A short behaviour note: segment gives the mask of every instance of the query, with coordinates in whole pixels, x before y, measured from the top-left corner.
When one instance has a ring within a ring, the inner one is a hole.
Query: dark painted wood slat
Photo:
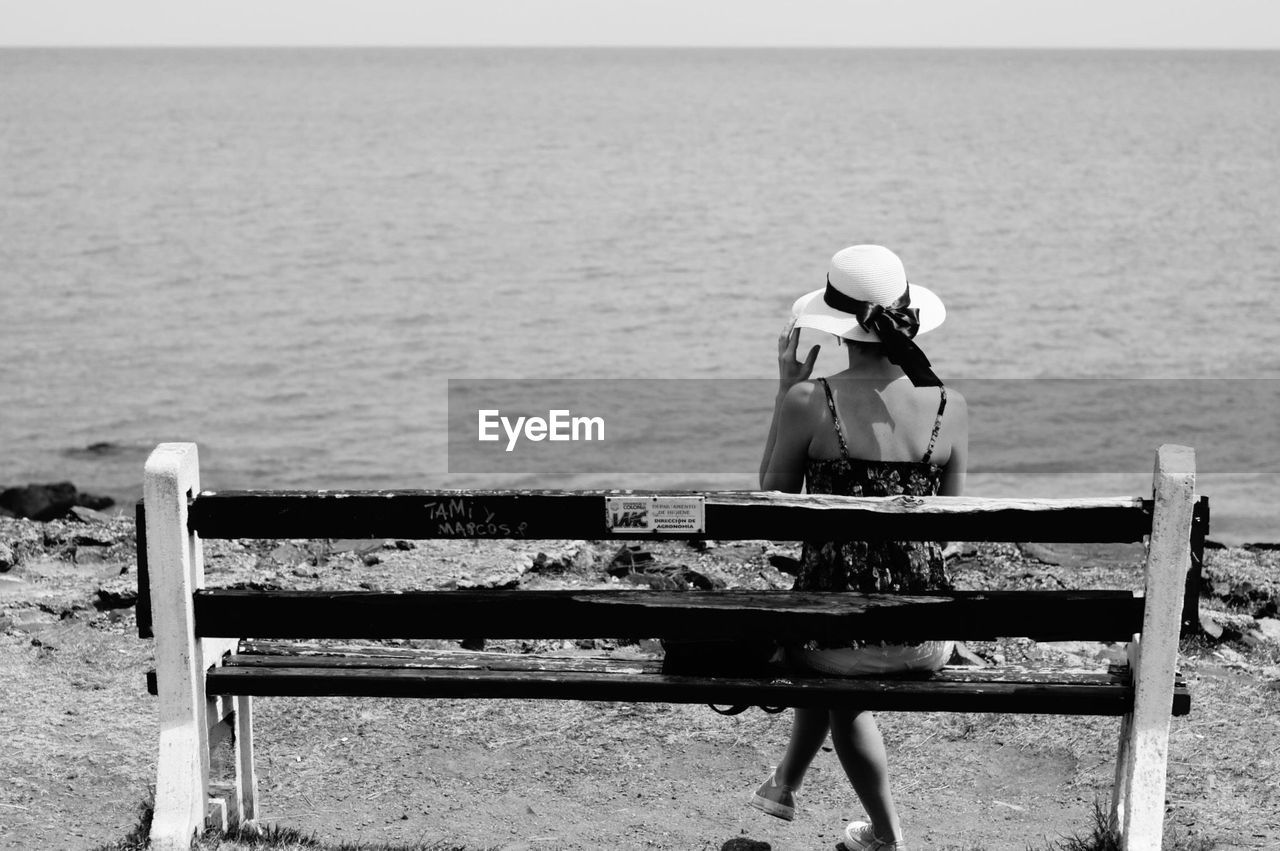
[[[299,656],[294,654],[262,655],[246,653],[228,657],[226,668],[412,668],[437,667],[455,670],[468,668],[489,670],[530,671],[553,669],[558,662],[568,662],[560,669],[570,671],[627,673],[645,675],[662,674],[662,663],[657,660],[628,660],[585,658],[565,660],[554,657],[521,656],[487,653],[428,651],[440,657],[415,660],[406,657],[368,656]],[[1107,673],[1048,668],[1030,669],[1013,666],[983,668],[949,667],[932,674],[929,680],[965,683],[1012,682],[1047,684],[1122,684],[1128,682],[1128,666],[1112,666]],[[1189,709],[1189,693],[1183,676],[1180,672],[1175,675],[1175,697]],[[146,672],[147,691],[152,697],[158,694],[155,669]],[[464,653],[491,657],[504,656],[503,660],[454,659]]]
[[[618,658],[595,656],[568,657],[537,654],[506,654],[468,651],[414,651],[412,655],[387,656],[374,653],[351,652],[338,654],[322,653],[290,653],[279,650],[264,652],[260,643],[258,649],[229,656],[225,664],[231,667],[287,668],[291,667],[388,669],[405,668],[424,668],[458,670],[532,671],[661,674],[662,660]]]
[[[1123,591],[1013,591],[910,595],[801,592],[521,591],[425,591],[400,593],[207,589],[194,594],[196,634],[202,637],[309,638],[461,638],[481,634],[488,638],[582,638],[595,637],[736,638],[767,637],[777,640],[847,640],[989,639],[1016,635],[1041,640],[1125,640],[1142,628],[1142,598]]]
[[[427,648],[421,649],[372,645],[327,646],[311,643],[243,640],[237,653],[228,657],[224,664],[228,667],[405,668],[424,668],[529,671],[629,672],[635,674],[661,674],[663,662],[659,659],[618,657],[599,655],[573,655],[522,654]],[[1105,669],[1087,669],[1040,666],[999,666],[950,666],[930,675],[930,681],[963,682],[1013,682],[1047,684],[1126,684],[1130,679],[1127,665],[1113,665]],[[1175,676],[1179,685],[1185,685],[1181,673]]]
[[[190,505],[189,525],[204,538],[366,538],[667,539],[872,540],[881,539],[1070,542],[1135,542],[1150,532],[1151,504],[1140,499],[980,500],[963,497],[901,497],[877,499],[768,492],[705,492],[705,531],[697,533],[615,533],[606,526],[605,495],[697,495],[690,492],[422,491],[238,491],[201,493]]]
[[[472,670],[500,672],[603,673],[641,675],[662,674],[662,662],[657,660],[611,659],[599,657],[558,657],[535,655],[478,654],[469,658],[457,654],[425,655],[416,659],[350,655],[312,655],[304,656],[238,654],[225,661],[228,668],[297,669],[308,668],[338,670],[347,669],[374,670],[421,669],[460,671]],[[945,668],[930,677],[934,682],[1125,685],[1127,674],[1064,669],[1028,669],[1012,667],[972,668]],[[787,677],[809,679],[816,675],[788,672]]]
[[[1201,495],[1193,506],[1193,513],[1190,546],[1191,553],[1190,566],[1185,579],[1181,630],[1179,634],[1183,637],[1200,634],[1201,630],[1199,615],[1199,602],[1203,579],[1203,568],[1205,541],[1210,529],[1211,516],[1209,498]]]
[[[1014,683],[957,683],[926,680],[788,679],[764,680],[623,674],[429,670],[420,669],[362,670],[275,669],[224,666],[211,670],[207,676],[208,693],[262,696],[359,696],[443,698],[538,699],[682,703],[741,703],[767,705],[859,708],[884,711],[1004,712],[1087,715],[1122,715],[1132,708],[1133,688],[1123,685],[1033,685]],[[1178,694],[1171,708],[1174,715],[1187,713],[1190,699]]]
[[[149,567],[147,557],[147,545],[144,501],[140,499],[135,503],[135,530],[137,574],[137,589],[138,593],[135,610],[139,638],[153,638],[149,577]]]

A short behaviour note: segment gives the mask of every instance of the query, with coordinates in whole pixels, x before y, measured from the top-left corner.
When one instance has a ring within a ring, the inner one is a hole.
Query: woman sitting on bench
[[[797,493],[806,484],[808,492],[857,496],[960,495],[965,479],[968,430],[965,400],[938,380],[913,338],[940,325],[946,313],[939,299],[925,288],[908,284],[901,260],[884,246],[860,245],[841,250],[832,258],[826,287],[803,296],[793,306],[793,319],[779,341],[780,385],[759,478],[762,489]],[[869,711],[796,708],[789,746],[776,768],[751,799],[752,806],[789,821],[795,813],[794,791],[799,789],[807,769],[829,732],[839,759],[871,821],[848,824],[843,843],[847,850],[906,848],[890,789],[884,741]],[[940,545],[934,542],[826,542],[805,542],[795,590],[915,593],[950,589]],[[950,659],[953,642],[927,641],[910,644],[859,643],[836,646],[820,642],[786,648],[789,662],[820,673],[851,676],[940,669]],[[833,334],[848,347],[849,368],[827,378],[809,380],[820,347],[814,345],[802,364],[795,357],[801,326]]]

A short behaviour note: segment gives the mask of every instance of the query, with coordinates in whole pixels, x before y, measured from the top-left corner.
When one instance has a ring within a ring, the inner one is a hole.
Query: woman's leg
[[[775,770],[774,777],[779,784],[797,788],[801,785],[805,774],[813,759],[827,737],[829,726],[829,712],[824,709],[795,708],[791,736],[786,752]]]
[[[901,828],[889,785],[887,756],[882,737],[871,712],[850,710],[831,710],[829,723],[834,746],[841,763],[856,793],[866,810],[878,837],[886,841],[899,841],[902,837]]]

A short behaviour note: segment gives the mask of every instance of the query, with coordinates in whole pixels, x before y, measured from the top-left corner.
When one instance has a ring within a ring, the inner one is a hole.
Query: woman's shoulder
[[[781,419],[793,430],[813,429],[816,423],[823,418],[828,406],[826,392],[821,385],[822,379],[806,379],[791,386],[784,395],[781,407]]]
[[[946,404],[946,413],[954,417],[967,417],[968,407],[966,398],[960,390],[950,386],[946,386],[941,392],[945,392]]]
[[[788,405],[808,407],[815,399],[824,398],[825,394],[819,385],[821,379],[806,379],[797,382],[788,389],[784,397],[784,405]]]
[[[944,404],[941,397],[945,396],[945,409],[947,413],[963,411],[967,411],[967,401],[959,390],[949,385],[939,386],[914,386],[909,379],[905,377],[898,379],[896,383],[904,400],[910,399],[908,403],[918,407],[922,412],[935,411]]]

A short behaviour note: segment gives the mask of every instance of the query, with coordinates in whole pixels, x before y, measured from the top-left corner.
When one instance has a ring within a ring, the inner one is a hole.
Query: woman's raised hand
[[[778,339],[780,384],[783,390],[788,389],[796,383],[808,379],[812,372],[821,346],[816,345],[811,348],[803,362],[797,361],[797,349],[801,330],[795,327],[795,320],[793,316]]]

